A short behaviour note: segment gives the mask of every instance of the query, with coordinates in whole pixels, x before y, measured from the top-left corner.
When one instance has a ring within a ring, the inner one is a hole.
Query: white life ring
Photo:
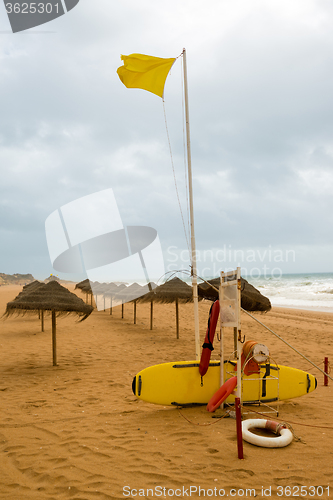
[[[267,447],[283,447],[289,445],[293,439],[293,435],[291,431],[283,424],[276,422],[268,420],[260,419],[249,419],[242,421],[242,435],[244,440],[250,443],[258,446]],[[250,432],[250,428],[265,428],[271,430],[277,434],[281,434],[277,437],[270,437],[260,436]]]

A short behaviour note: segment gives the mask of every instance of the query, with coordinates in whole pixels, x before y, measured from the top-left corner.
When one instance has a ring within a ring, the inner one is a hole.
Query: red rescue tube
[[[267,420],[265,426],[265,428],[277,434],[279,434],[281,429],[286,428],[288,427],[285,424],[273,421]]]
[[[203,346],[199,368],[199,372],[201,376],[205,375],[208,369],[212,350],[213,350],[213,342],[220,309],[218,299],[212,305],[210,310],[206,335]]]
[[[208,403],[207,407],[207,411],[212,412],[214,412],[225,400],[232,393],[235,388],[237,384],[237,376],[235,376],[228,379],[212,397]]]

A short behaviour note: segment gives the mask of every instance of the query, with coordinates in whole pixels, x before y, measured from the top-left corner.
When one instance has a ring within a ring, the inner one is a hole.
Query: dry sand
[[[58,319],[57,340],[58,367],[52,367],[51,334],[51,319],[46,317],[45,332],[41,332],[37,316],[13,317],[0,321],[1,364],[0,369],[0,499],[12,500],[77,499],[170,498],[174,496],[189,498],[201,498],[219,498],[219,492],[234,498],[253,498],[255,488],[256,498],[285,498],[292,496],[307,498],[328,498],[333,495],[333,484],[329,493],[327,488],[331,481],[333,460],[332,381],[325,388],[322,374],[246,315],[242,314],[242,331],[247,340],[254,339],[267,345],[276,362],[303,369],[316,375],[319,387],[311,394],[281,403],[279,418],[291,423],[300,440],[282,449],[260,448],[244,442],[244,460],[237,459],[236,427],[234,418],[216,419],[202,407],[180,409],[152,405],[139,400],[131,393],[132,376],[145,367],[162,362],[194,359],[194,337],[191,305],[180,305],[180,339],[176,339],[174,305],[154,305],[154,331],[149,330],[149,305],[138,305],[137,325],[133,325],[133,305],[125,304],[125,318],[121,320],[121,307],[115,308],[112,317],[108,311],[95,312],[85,321],[79,324],[74,316]],[[325,356],[333,359],[333,315],[315,312],[275,309],[257,317],[321,367]],[[2,286],[0,290],[0,313],[4,312],[6,303],[17,295],[21,286]],[[200,303],[201,336],[204,337],[210,303]],[[321,486],[325,489],[315,491],[309,486]],[[232,351],[231,337],[227,347]]]

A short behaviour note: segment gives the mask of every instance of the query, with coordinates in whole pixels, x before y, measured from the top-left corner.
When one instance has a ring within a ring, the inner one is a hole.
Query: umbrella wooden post
[[[41,327],[41,332],[44,332],[44,310],[42,310],[40,311]]]
[[[178,299],[176,299],[176,330],[176,338],[179,339],[179,306]]]
[[[137,308],[136,309],[137,304],[135,300],[134,302],[134,324],[136,324],[136,320]]]
[[[124,304],[122,301],[122,319],[124,319]]]
[[[150,314],[150,330],[154,329],[153,328],[153,301],[151,301]]]
[[[52,311],[52,344],[53,362],[53,366],[57,366],[56,346],[56,313],[53,309]]]

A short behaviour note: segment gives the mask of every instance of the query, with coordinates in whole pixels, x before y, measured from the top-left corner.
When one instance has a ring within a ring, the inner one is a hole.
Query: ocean
[[[264,295],[270,299],[272,306],[328,312],[333,312],[333,273],[304,273],[302,274],[286,274],[276,278],[272,277],[260,278],[244,278],[259,290]]]

